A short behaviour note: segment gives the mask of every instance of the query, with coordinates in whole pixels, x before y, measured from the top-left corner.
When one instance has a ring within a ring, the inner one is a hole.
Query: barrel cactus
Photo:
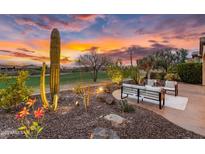
[[[53,29],[51,34],[50,49],[50,91],[52,104],[52,108],[55,110],[57,110],[58,100],[59,91],[60,71],[60,34],[58,30],[57,29]],[[44,106],[48,106],[49,108],[49,104],[46,98],[45,85],[45,64],[43,64],[42,72],[41,77],[41,81],[40,85],[41,89],[41,98]]]

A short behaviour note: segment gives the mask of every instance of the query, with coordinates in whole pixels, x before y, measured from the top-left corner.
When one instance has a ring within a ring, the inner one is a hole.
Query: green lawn
[[[92,83],[93,79],[92,81],[91,73],[89,72],[81,72],[81,74],[80,76],[80,72],[71,72],[73,73],[62,74],[60,78],[60,84],[62,85],[67,84],[71,84],[75,83],[80,82]],[[33,76],[29,77],[29,78],[26,83],[27,85],[32,87],[34,88],[38,88],[40,83],[40,77],[38,76]],[[98,75],[98,81],[108,80],[108,78],[106,74],[106,72],[99,72]],[[5,83],[1,82],[0,83],[0,88],[5,88]],[[49,82],[49,76],[46,76],[46,83],[48,86]]]

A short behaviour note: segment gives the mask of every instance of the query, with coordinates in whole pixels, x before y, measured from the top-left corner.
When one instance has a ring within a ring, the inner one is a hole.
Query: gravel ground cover
[[[65,91],[60,93],[59,107],[57,112],[50,112],[46,113],[44,121],[45,127],[39,138],[43,138],[50,139],[48,138],[59,139],[57,138],[66,139],[89,139],[94,129],[99,127],[114,130],[120,138],[129,139],[137,139],[141,138],[145,139],[168,138],[204,138],[204,137],[193,132],[184,129],[178,126],[167,120],[161,116],[151,111],[144,109],[140,107],[134,106],[136,112],[126,113],[121,112],[119,105],[116,103],[112,105],[109,105],[97,99],[97,95],[93,92],[93,97],[92,95],[91,100],[87,113],[85,110],[83,104],[82,99],[77,96],[71,91]],[[15,113],[7,113],[3,111],[0,111],[0,138],[24,138],[23,134],[16,131],[17,126],[18,128],[18,123],[15,119]],[[126,119],[128,123],[118,126],[113,126],[110,121],[105,120],[104,117],[109,114],[116,114]],[[40,97],[36,95],[37,101],[37,107],[40,103]],[[76,101],[79,101],[79,106],[74,105]]]

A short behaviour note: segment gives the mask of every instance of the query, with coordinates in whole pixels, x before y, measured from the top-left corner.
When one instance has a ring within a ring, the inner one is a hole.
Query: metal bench
[[[121,87],[121,99],[127,98],[129,95],[136,96],[137,98],[137,102],[139,103],[141,97],[142,101],[146,98],[147,99],[154,100],[159,102],[159,108],[162,109],[162,108],[165,104],[165,93],[163,89],[158,87],[144,86],[135,85],[129,84],[125,84],[123,83]],[[125,96],[122,95],[127,95]]]
[[[174,92],[175,96],[179,95],[178,94],[178,83],[175,81],[167,81],[169,80],[165,81],[165,85],[164,88],[165,92],[169,91]]]

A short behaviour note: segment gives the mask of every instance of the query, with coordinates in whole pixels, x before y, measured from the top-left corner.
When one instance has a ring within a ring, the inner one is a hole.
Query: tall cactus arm
[[[53,108],[55,112],[57,110],[58,102],[58,95],[56,93],[54,96],[53,103]]]
[[[49,103],[48,103],[46,95],[45,80],[46,65],[47,64],[43,63],[41,75],[40,80],[40,91],[42,102],[44,108],[48,108],[49,107]]]

